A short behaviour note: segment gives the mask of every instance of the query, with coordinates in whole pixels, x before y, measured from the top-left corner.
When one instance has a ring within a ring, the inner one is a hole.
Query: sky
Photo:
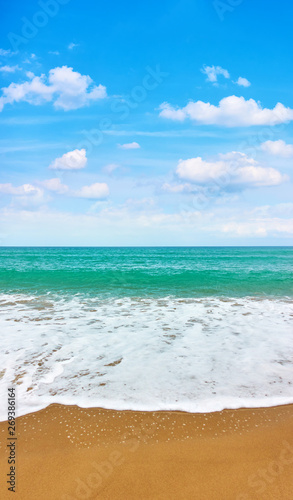
[[[288,0],[262,3],[249,0],[170,0],[139,2],[60,0],[29,1],[2,2],[0,40],[0,245],[5,246],[128,246],[293,245],[293,210],[292,187],[293,166],[292,26],[293,4]]]

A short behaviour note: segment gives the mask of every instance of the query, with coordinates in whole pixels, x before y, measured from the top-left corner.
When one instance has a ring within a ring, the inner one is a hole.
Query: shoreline
[[[293,488],[293,405],[261,408],[240,409],[198,414],[175,411],[138,412],[129,410],[122,411],[53,404],[42,410],[19,417],[16,421],[17,445],[16,477],[17,487],[15,496],[22,500],[31,499],[66,500],[101,499],[191,499],[195,498],[213,500],[291,499]],[[6,443],[7,439],[7,422],[0,422],[1,448],[1,478],[5,477],[8,471]],[[12,498],[3,481],[0,486],[1,498]]]
[[[276,398],[271,403],[267,403],[267,398],[259,399],[258,403],[263,402],[267,404],[261,404],[251,405],[247,402],[246,406],[235,406],[214,408],[202,410],[187,410],[179,408],[148,409],[147,407],[135,408],[125,408],[117,406],[116,408],[101,405],[97,406],[89,406],[83,405],[73,402],[65,402],[54,401],[42,407],[37,407],[28,412],[19,414],[16,410],[17,415],[16,419],[19,420],[33,415],[37,415],[47,410],[54,408],[72,408],[83,411],[123,413],[150,414],[159,414],[164,413],[168,414],[197,415],[199,416],[204,415],[219,414],[223,412],[235,412],[247,410],[250,411],[259,411],[272,408],[276,409],[279,408],[293,407],[293,402],[291,398],[285,398],[284,396],[283,401],[276,403],[276,401],[280,401],[280,398]],[[2,424],[7,423],[7,418],[0,418],[0,429]],[[250,398],[249,403],[255,400]]]

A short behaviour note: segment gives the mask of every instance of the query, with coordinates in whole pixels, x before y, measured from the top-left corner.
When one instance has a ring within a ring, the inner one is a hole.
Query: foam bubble
[[[206,412],[229,408],[267,406],[293,402],[292,365],[293,344],[292,339],[293,304],[291,299],[221,298],[184,299],[172,298],[142,298],[100,299],[81,296],[65,297],[1,294],[0,300],[2,340],[0,382],[0,393],[2,401],[6,399],[8,386],[17,386],[18,416],[39,409],[52,403],[75,404],[85,407],[101,407],[117,409],[152,410],[180,410],[192,412]],[[5,408],[2,404],[1,420],[7,419]]]

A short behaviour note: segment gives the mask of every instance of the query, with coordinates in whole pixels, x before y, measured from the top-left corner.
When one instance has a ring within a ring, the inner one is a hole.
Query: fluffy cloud
[[[216,66],[212,65],[214,66],[204,66],[201,70],[201,72],[205,74],[207,77],[207,81],[214,83],[218,82],[217,81],[218,75],[221,75],[225,77],[223,78],[229,79],[230,75],[228,71],[220,66]]]
[[[20,186],[16,187],[9,183],[5,183],[7,184],[0,184],[0,193],[13,195],[17,196],[28,195],[34,195],[41,192],[42,190],[30,184],[24,184]]]
[[[260,217],[271,217],[269,218],[283,217],[284,219],[291,218],[293,217],[293,203],[288,202],[286,203],[282,203],[274,205],[267,205],[259,206],[254,208],[251,213],[255,216]]]
[[[103,171],[109,175],[110,175],[116,170],[120,168],[120,165],[115,163],[110,163],[112,164],[108,164],[103,167]]]
[[[68,192],[69,187],[63,184],[62,184],[59,178],[53,178],[40,182],[40,183],[43,187],[50,191],[55,192],[59,194],[63,194],[67,192]]]
[[[126,203],[114,207],[108,204],[94,203],[95,211],[88,212],[87,214],[51,211],[46,207],[38,211],[28,210],[18,210],[12,207],[8,207],[0,210],[2,229],[7,245],[31,244],[38,245],[79,245],[81,242],[86,245],[102,245],[106,246],[117,245],[117,234],[120,234],[120,244],[133,246],[142,244],[165,245],[184,244],[182,245],[231,244],[236,237],[242,243],[247,244],[247,237],[254,237],[256,242],[264,237],[268,236],[275,239],[276,244],[280,244],[280,236],[284,241],[292,242],[293,230],[293,219],[283,219],[279,217],[264,217],[236,207],[214,207],[212,211],[196,210],[191,203],[187,206],[179,206],[179,211],[168,212],[150,204],[139,210],[130,203]],[[272,245],[272,239],[266,243]]]
[[[191,101],[183,108],[175,108],[168,103],[161,104],[160,109],[160,116],[172,120],[183,121],[188,118],[200,124],[213,125],[224,125],[229,127],[240,126],[265,125],[274,125],[287,122],[293,120],[293,109],[287,108],[281,103],[277,103],[274,109],[262,108],[261,104],[253,99],[245,100],[245,98],[232,95],[221,100],[218,106],[213,105],[208,102],[198,101],[195,102]]]
[[[132,149],[139,149],[140,147],[140,145],[136,142],[131,142],[133,143],[121,144],[123,145],[119,144],[118,145],[119,148],[127,150]]]
[[[293,157],[293,145],[291,144],[286,144],[286,142],[282,140],[273,141],[269,140],[263,143],[262,143],[260,147],[264,151],[269,154],[278,156],[286,158]]]
[[[53,101],[54,107],[58,109],[62,109],[66,111],[83,107],[90,104],[92,102],[106,97],[106,89],[103,85],[94,86],[91,78],[87,75],[82,75],[69,67],[65,66],[51,69],[47,78],[45,75],[31,77],[30,81],[22,83],[12,83],[7,87],[2,89],[2,95],[0,98],[0,112],[5,104],[23,101],[36,105],[39,105],[44,103]]]
[[[274,186],[279,184],[287,180],[287,176],[283,175],[274,168],[260,166],[258,162],[251,158],[248,158],[244,153],[236,152],[232,152],[227,154],[219,155],[220,159],[213,162],[208,162],[199,157],[179,161],[176,171],[179,178],[198,185],[209,185],[214,184],[224,190],[239,190],[251,187]]]
[[[187,117],[188,116],[186,110],[186,108],[175,108],[168,103],[164,101],[159,107],[160,111],[159,116],[163,117],[164,118],[176,121],[184,121]]]
[[[9,183],[5,184],[0,184],[0,193],[10,195],[12,195],[19,205],[28,206],[40,205],[45,201],[43,189],[37,187],[30,184],[24,184],[20,186],[16,187]]]
[[[289,235],[293,235],[293,219],[265,219],[261,220],[257,220],[241,221],[230,222],[221,226],[220,229],[223,233],[227,233],[233,236],[240,237],[265,237],[269,235],[274,235],[279,236],[280,234]]]
[[[9,49],[5,50],[5,49],[0,48],[0,56],[4,57],[11,56],[15,54],[17,53],[15,52],[13,52]]]
[[[176,184],[164,183],[162,187],[162,190],[170,193],[189,193],[193,191],[192,185],[188,183],[180,184]]]
[[[235,83],[240,86],[248,87],[252,84],[245,78],[241,77],[239,77],[237,81]]]
[[[104,199],[108,197],[109,193],[109,189],[107,184],[105,183],[95,183],[89,186],[83,186],[80,190],[75,192],[75,196],[77,197],[91,199]]]
[[[251,207],[249,202],[238,206],[234,202],[223,205],[220,201],[209,208],[193,202],[198,197],[192,196],[178,202],[172,209],[169,205],[164,208],[157,204],[158,200],[155,196],[153,200],[137,193],[137,199],[128,199],[125,203],[113,205],[110,201],[104,202],[98,200],[86,203],[87,213],[70,213],[67,209],[59,213],[55,208],[51,212],[48,206],[42,206],[39,211],[29,209],[19,210],[15,203],[0,210],[1,225],[6,245],[17,245],[21,244],[32,245],[81,245],[102,245],[106,246],[117,245],[117,233],[120,238],[119,244],[132,246],[148,244],[157,245],[214,245],[233,244],[234,238],[239,240],[239,244],[254,244],[267,235],[270,239],[263,244],[273,244],[273,240],[278,244],[292,244],[293,228],[293,203],[287,203],[271,206],[259,206]],[[247,236],[255,239],[248,241]]]
[[[60,157],[56,159],[50,164],[49,168],[55,170],[78,170],[83,168],[87,165],[86,150],[84,149],[79,150],[77,149],[64,154]]]
[[[21,70],[20,69],[18,65],[12,66],[7,65],[0,67],[0,71],[6,73],[13,73],[17,70]]]
[[[218,80],[218,76],[222,75],[225,79],[230,79],[230,75],[228,71],[220,66],[216,66],[212,65],[214,66],[204,66],[201,70],[201,72],[207,76],[207,80],[215,85],[217,85]],[[247,79],[243,77],[239,77],[234,83],[240,86],[249,87],[251,84]]]
[[[69,196],[92,199],[104,199],[108,197],[109,193],[109,189],[107,183],[95,183],[89,186],[84,186],[76,191],[70,190],[67,185],[62,184],[59,178],[54,178],[43,181],[36,182],[40,187],[35,186],[31,184],[25,184],[16,187],[9,183],[5,184],[0,184],[0,193],[10,195],[19,199],[34,200],[34,202],[42,202],[45,200],[44,193],[44,189],[60,194],[66,194]]]

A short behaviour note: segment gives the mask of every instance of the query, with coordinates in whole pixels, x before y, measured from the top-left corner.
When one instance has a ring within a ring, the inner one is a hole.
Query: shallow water
[[[293,248],[212,248],[58,249],[1,248],[0,253],[0,308],[1,346],[0,395],[5,401],[8,385],[16,385],[19,415],[44,407],[53,402],[122,409],[175,409],[204,412],[242,406],[265,406],[293,402],[292,376],[293,372],[293,295],[292,288]],[[7,418],[4,406],[1,419]]]

